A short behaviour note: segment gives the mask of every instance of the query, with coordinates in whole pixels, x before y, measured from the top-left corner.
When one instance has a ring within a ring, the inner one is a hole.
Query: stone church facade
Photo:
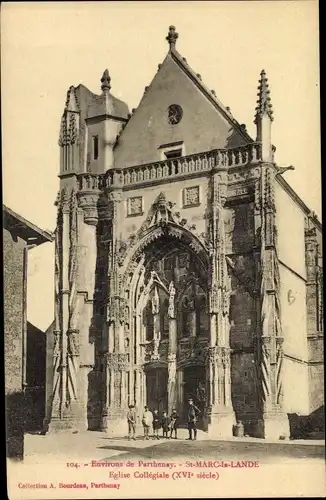
[[[200,426],[212,436],[230,436],[237,420],[243,421],[246,433],[262,437],[290,437],[289,414],[308,415],[323,405],[323,374],[321,224],[282,177],[284,170],[275,164],[271,135],[273,112],[268,82],[264,70],[260,75],[255,120],[257,135],[255,141],[202,81],[176,49],[178,34],[171,26],[167,37],[169,50],[151,84],[146,87],[138,108],[130,113],[126,104],[111,95],[111,79],[106,69],[101,80],[101,95],[95,95],[83,85],[69,88],[60,131],[60,189],[56,203],[58,210],[56,237],[56,309],[52,351],[53,374],[47,385],[53,396],[45,423],[49,430],[69,428],[101,430],[114,434],[124,432],[127,404],[134,403],[140,415],[145,404],[161,411],[177,408],[183,420],[188,398],[192,397],[201,410]]]

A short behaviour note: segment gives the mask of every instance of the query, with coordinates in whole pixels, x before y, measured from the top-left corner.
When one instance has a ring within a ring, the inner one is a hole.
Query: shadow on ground
[[[264,463],[277,462],[278,460],[317,459],[325,460],[325,449],[323,445],[277,444],[279,443],[252,443],[221,441],[211,441],[207,440],[203,441],[190,442],[185,440],[164,442],[143,448],[137,448],[126,444],[102,446],[98,447],[100,449],[117,450],[126,453],[119,456],[119,460],[123,460],[140,459],[144,458],[161,460],[173,457],[173,459],[184,458],[199,460],[256,460]]]

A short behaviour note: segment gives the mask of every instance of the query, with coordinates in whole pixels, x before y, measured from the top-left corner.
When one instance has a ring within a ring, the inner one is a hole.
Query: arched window
[[[149,341],[153,340],[154,332],[154,320],[152,310],[152,302],[153,301],[149,300],[144,310],[144,324],[146,328],[146,340]]]

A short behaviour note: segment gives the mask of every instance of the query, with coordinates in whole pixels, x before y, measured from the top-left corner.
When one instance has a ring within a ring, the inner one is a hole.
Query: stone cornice
[[[109,114],[102,114],[97,116],[89,117],[85,118],[85,120],[86,124],[93,123],[95,123],[108,119],[119,122],[126,123],[128,122],[128,118],[125,118],[116,116]]]

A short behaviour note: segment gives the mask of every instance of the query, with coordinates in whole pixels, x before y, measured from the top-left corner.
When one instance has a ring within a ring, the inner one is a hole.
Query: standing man
[[[153,413],[153,420],[152,424],[153,428],[153,439],[159,439],[159,430],[161,427],[161,423],[158,411],[156,408]]]
[[[130,406],[129,404],[129,410],[127,414],[128,432],[128,438],[130,441],[131,437],[131,433],[132,435],[132,439],[135,440],[136,440],[135,434],[136,428],[136,411],[134,407],[135,406],[131,404]]]
[[[144,431],[144,439],[147,440],[149,439],[149,430],[152,423],[153,417],[152,412],[147,408],[149,407],[145,406],[142,418],[142,423]]]
[[[189,399],[189,404],[187,418],[189,436],[188,440],[192,440],[192,430],[194,434],[194,440],[198,439],[197,438],[197,423],[198,415],[200,411],[194,404],[192,399]]]
[[[177,435],[179,416],[176,410],[174,409],[173,408],[171,415],[171,422],[170,433],[170,437],[171,439],[174,431],[175,437],[175,439],[177,439]]]

